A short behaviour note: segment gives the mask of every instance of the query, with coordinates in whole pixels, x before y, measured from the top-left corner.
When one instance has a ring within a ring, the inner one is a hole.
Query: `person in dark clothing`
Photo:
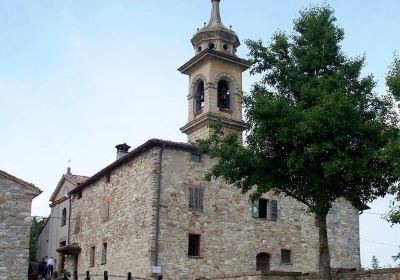
[[[40,263],[39,263],[38,267],[38,271],[39,279],[41,280],[46,277],[46,266],[47,264],[44,257]]]

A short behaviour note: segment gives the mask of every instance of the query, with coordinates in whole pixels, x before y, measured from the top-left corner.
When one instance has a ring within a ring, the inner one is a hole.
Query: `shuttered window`
[[[278,202],[275,200],[269,200],[262,198],[261,198],[253,202],[252,201],[251,213],[253,218],[259,218],[273,221],[277,221],[278,217]]]
[[[200,256],[200,235],[193,234],[189,234],[188,247],[188,256]]]
[[[203,204],[204,188],[202,187],[190,187],[189,190],[189,207],[198,210],[203,210]]]
[[[273,221],[277,221],[278,213],[277,214],[278,210],[277,202],[276,200],[272,200],[271,203],[271,220]]]

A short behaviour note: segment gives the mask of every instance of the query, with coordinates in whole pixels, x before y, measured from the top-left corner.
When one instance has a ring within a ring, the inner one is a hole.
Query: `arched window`
[[[222,109],[230,109],[230,95],[229,84],[225,81],[219,81],[218,84],[218,107]]]
[[[259,271],[266,272],[270,271],[270,255],[267,253],[258,253],[256,257],[256,270]]]
[[[65,207],[62,211],[62,217],[61,226],[65,226],[66,225],[67,215],[67,211]]]
[[[203,81],[199,81],[195,89],[195,109],[196,113],[201,113],[204,107],[204,83]]]

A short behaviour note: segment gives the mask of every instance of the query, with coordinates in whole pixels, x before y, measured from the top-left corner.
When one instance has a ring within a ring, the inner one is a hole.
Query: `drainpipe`
[[[159,244],[159,237],[160,217],[160,211],[161,191],[162,170],[162,164],[163,152],[165,147],[164,143],[160,150],[159,155],[159,169],[157,187],[157,196],[156,217],[156,221],[155,242],[155,251],[154,266],[158,266],[158,262]]]

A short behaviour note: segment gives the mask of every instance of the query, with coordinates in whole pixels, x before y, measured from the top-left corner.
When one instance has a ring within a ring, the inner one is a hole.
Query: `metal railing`
[[[109,274],[108,271],[104,271],[104,273],[102,274],[90,274],[89,270],[88,272],[87,270],[85,274],[81,274],[79,275],[79,279],[88,280],[124,280],[122,279],[129,280],[153,280],[150,278],[146,278],[140,277],[134,276],[133,277],[131,272],[129,272],[125,275],[117,275]]]

